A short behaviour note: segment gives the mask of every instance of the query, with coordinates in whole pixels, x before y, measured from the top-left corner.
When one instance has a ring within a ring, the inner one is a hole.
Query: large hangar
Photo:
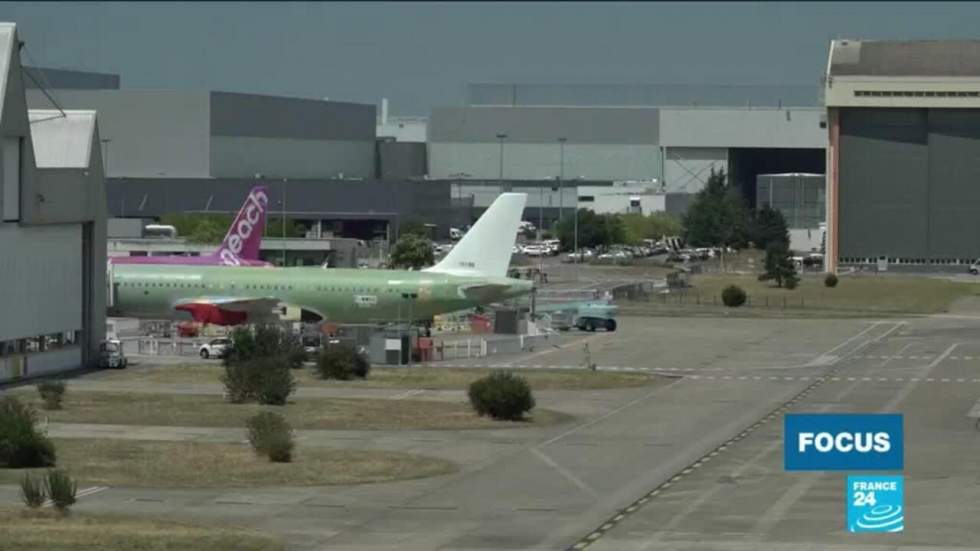
[[[878,265],[960,269],[980,256],[980,41],[888,41],[834,40],[830,47],[825,92],[830,146],[828,150],[828,262],[831,270],[843,265]]]
[[[105,333],[105,280],[106,236],[103,174],[96,115],[92,110],[27,110],[16,26],[0,22],[0,134],[2,141],[0,160],[0,298],[0,382],[60,372],[91,364],[97,357],[99,344]]]

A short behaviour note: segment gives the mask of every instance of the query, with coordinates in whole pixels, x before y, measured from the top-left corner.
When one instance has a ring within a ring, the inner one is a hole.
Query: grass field
[[[748,293],[749,303],[743,308],[755,310],[795,310],[799,312],[813,311],[817,315],[829,311],[848,313],[862,313],[929,314],[946,312],[955,301],[961,298],[980,295],[980,284],[956,282],[939,278],[907,276],[841,276],[836,288],[826,288],[821,277],[804,277],[797,289],[791,290],[776,287],[767,282],[760,282],[752,275],[705,274],[692,277],[690,290],[671,293],[668,297],[650,296],[649,307],[683,307],[720,305],[720,295],[723,288],[730,284],[737,284]],[[641,306],[642,304],[624,303],[628,306]]]
[[[294,370],[298,385],[343,388],[394,388],[440,390],[466,389],[471,382],[490,373],[490,369],[464,368],[414,367],[410,368],[372,368],[367,380],[339,381],[319,379],[311,369]],[[645,374],[580,370],[514,370],[527,379],[533,390],[586,390],[644,386],[662,383],[662,378]],[[218,383],[223,370],[220,362],[213,362],[158,366],[113,372],[105,375],[108,380],[122,380],[155,383]]]
[[[31,510],[0,507],[0,549],[22,551],[264,551],[279,551],[285,548],[275,540],[244,529],[231,527],[199,526],[183,523],[137,519],[119,516],[82,514],[75,511],[64,517],[52,509]]]
[[[50,422],[209,427],[244,427],[247,418],[261,411],[268,410],[283,414],[295,429],[369,430],[458,429],[501,428],[549,425],[568,420],[569,416],[543,409],[535,409],[527,422],[495,421],[476,415],[468,404],[463,402],[412,400],[328,398],[295,399],[285,406],[264,406],[256,404],[232,404],[215,395],[158,394],[78,391],[68,388],[62,410],[41,411],[41,401],[32,387],[17,392],[28,399]]]
[[[432,476],[454,472],[454,464],[441,459],[395,452],[372,450],[348,450],[298,447],[291,463],[273,463],[255,454],[247,444],[235,444],[122,440],[55,439],[58,466],[66,469],[84,485],[183,488],[213,488],[275,486],[307,486],[338,485],[388,481]],[[0,469],[0,483],[16,483],[23,477],[24,469]]]

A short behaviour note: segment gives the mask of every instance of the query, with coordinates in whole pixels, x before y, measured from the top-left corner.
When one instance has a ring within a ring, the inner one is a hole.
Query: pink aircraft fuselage
[[[265,186],[257,186],[251,190],[218,249],[211,254],[199,256],[180,256],[176,255],[160,256],[121,256],[109,258],[109,264],[197,265],[217,265],[263,267],[269,267],[273,264],[258,259],[262,233],[265,225],[268,197]]]

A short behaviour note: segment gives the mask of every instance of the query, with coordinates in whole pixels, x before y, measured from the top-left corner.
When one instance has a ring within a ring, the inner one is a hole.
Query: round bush
[[[521,420],[525,414],[535,407],[535,401],[530,387],[525,379],[505,371],[495,371],[489,375],[475,381],[469,387],[468,394],[471,405],[479,416],[488,416],[495,419],[506,420]]]
[[[64,393],[66,388],[64,382],[59,380],[46,380],[37,384],[37,389],[42,399],[44,409],[51,410],[61,410]]]
[[[836,287],[838,283],[838,277],[833,273],[827,273],[824,279],[824,283],[826,287],[831,288]]]
[[[225,372],[220,379],[224,385],[227,399],[233,403],[242,403],[254,400],[267,405],[284,405],[289,397],[295,389],[295,380],[289,368],[289,360],[281,355],[276,357],[257,357],[253,359],[224,365]]]
[[[724,305],[732,308],[741,306],[747,301],[747,295],[743,289],[735,285],[729,285],[722,290],[722,300]]]
[[[2,397],[0,401],[0,468],[46,467],[55,464],[55,451],[52,442],[36,428],[36,414],[34,409],[12,397]]]
[[[267,456],[272,462],[290,462],[294,446],[292,429],[283,416],[275,413],[266,411],[257,414],[247,419],[246,424],[247,438],[254,451],[258,454]]]
[[[366,378],[370,369],[370,364],[365,356],[359,353],[350,346],[346,345],[334,345],[322,348],[317,363],[317,371],[322,379],[350,380],[354,378]]]
[[[799,280],[796,276],[792,277],[789,277],[785,279],[783,283],[785,288],[791,290],[795,289],[798,286]]]

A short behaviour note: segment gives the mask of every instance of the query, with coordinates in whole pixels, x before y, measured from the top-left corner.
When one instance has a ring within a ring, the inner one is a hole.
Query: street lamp
[[[561,222],[563,215],[563,183],[564,161],[564,146],[567,140],[565,137],[556,138],[559,143],[560,153],[560,170],[558,179],[559,195],[559,222]]]
[[[504,151],[504,140],[509,136],[505,133],[499,133],[495,135],[499,141],[499,167],[498,182],[499,192],[501,193],[504,191],[503,184]]]

